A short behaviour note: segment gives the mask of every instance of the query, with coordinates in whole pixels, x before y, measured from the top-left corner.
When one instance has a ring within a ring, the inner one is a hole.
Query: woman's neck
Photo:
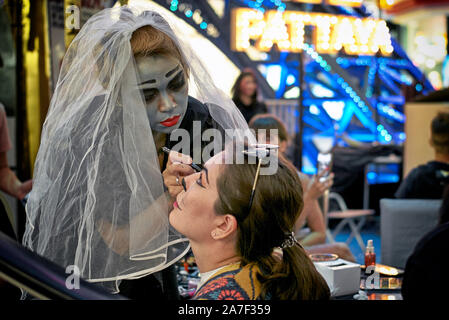
[[[235,250],[218,244],[213,246],[205,245],[202,246],[191,242],[192,251],[195,257],[195,261],[197,265],[200,272],[201,273],[209,272],[218,268],[238,262],[242,259],[240,257],[235,251]]]
[[[435,153],[435,161],[441,162],[444,163],[449,163],[449,154]]]
[[[252,101],[252,97],[241,95],[239,98],[241,102],[245,105],[251,105]]]

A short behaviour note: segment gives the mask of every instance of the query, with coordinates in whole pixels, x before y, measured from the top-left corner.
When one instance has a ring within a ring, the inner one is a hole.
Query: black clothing
[[[426,164],[418,166],[412,170],[401,184],[395,194],[395,198],[433,199],[441,199],[445,185],[449,184],[449,164],[435,161],[431,161]]]
[[[196,99],[189,96],[188,103],[188,107],[185,115],[178,129],[183,129],[189,131],[190,143],[190,154],[195,164],[194,154],[202,154],[202,151],[205,146],[211,143],[211,141],[203,141],[201,136],[204,131],[213,128],[218,129],[222,134],[222,149],[224,146],[224,142],[225,136],[224,131],[214,120],[209,113],[209,108]],[[176,150],[175,146],[182,140],[180,139],[177,141],[171,141],[167,139],[165,146],[176,151],[183,151],[181,150]],[[194,121],[200,121],[201,128],[201,132],[195,132],[194,127]],[[165,153],[163,165],[161,171],[165,171],[166,164],[169,156]],[[201,146],[201,150],[197,149]],[[200,143],[193,143],[196,142],[200,141]]]
[[[445,223],[440,225],[423,237],[417,244],[413,253],[409,258],[406,264],[402,287],[402,295],[405,300],[442,299],[447,297],[447,289],[449,286],[449,279],[447,276],[447,268],[449,261],[448,253],[449,251],[449,223]]]
[[[17,237],[14,231],[6,210],[3,204],[1,202],[0,204],[0,232],[2,232],[11,238],[17,240]]]
[[[249,122],[254,115],[259,114],[267,113],[267,108],[265,104],[261,102],[255,101],[251,104],[250,105],[246,105],[238,98],[232,100],[234,101],[234,102],[244,117],[247,122]]]

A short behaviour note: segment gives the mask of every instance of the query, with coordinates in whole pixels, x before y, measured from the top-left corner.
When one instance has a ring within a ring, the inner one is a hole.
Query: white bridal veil
[[[157,154],[142,94],[136,92],[138,76],[130,42],[133,31],[145,25],[150,25],[168,35],[176,43],[190,70],[189,89],[195,93],[195,97],[207,106],[213,119],[225,129],[239,128],[247,129],[246,122],[230,98],[215,86],[212,78],[193,51],[201,48],[191,48],[187,40],[168,19],[153,9],[124,6],[103,10],[89,19],[72,42],[64,58],[58,81],[43,128],[40,146],[35,164],[33,188],[27,204],[27,223],[23,243],[32,250],[64,267],[73,266],[79,269],[81,277],[92,282],[98,282],[112,292],[118,292],[119,280],[138,278],[165,268],[183,256],[189,248],[187,239],[171,228],[168,222],[168,206]]]

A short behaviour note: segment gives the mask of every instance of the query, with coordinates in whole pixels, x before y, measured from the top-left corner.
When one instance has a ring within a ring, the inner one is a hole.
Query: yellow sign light
[[[360,7],[362,4],[363,0],[288,0],[286,1],[302,3],[320,4],[324,2],[325,3],[331,5],[339,6],[343,6]],[[391,1],[393,0],[389,0],[387,1]]]
[[[360,7],[362,4],[363,0],[326,0],[326,3],[330,5],[341,6]]]
[[[390,55],[393,51],[389,30],[384,20],[368,18],[362,19],[354,17],[319,13],[309,13],[297,11],[268,11],[264,14],[256,10],[245,8],[237,8],[232,11],[232,49],[238,51],[244,51],[250,47],[250,41],[255,40],[255,46],[258,50],[268,52],[275,44],[280,51],[301,52],[304,42],[304,30],[306,25],[314,27],[314,40],[317,52],[331,54],[336,53],[343,49],[347,54],[358,55],[374,55],[379,51],[384,55]]]
[[[321,4],[323,0],[286,0],[292,2],[306,3],[317,4]]]

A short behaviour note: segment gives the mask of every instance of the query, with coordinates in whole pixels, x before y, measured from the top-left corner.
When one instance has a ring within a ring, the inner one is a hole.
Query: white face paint
[[[188,87],[183,68],[179,60],[175,58],[167,56],[142,56],[136,58],[136,62],[139,79],[138,89],[142,91],[145,100],[147,115],[149,119],[152,130],[164,133],[169,133],[175,129],[178,128],[186,112],[188,100]]]

